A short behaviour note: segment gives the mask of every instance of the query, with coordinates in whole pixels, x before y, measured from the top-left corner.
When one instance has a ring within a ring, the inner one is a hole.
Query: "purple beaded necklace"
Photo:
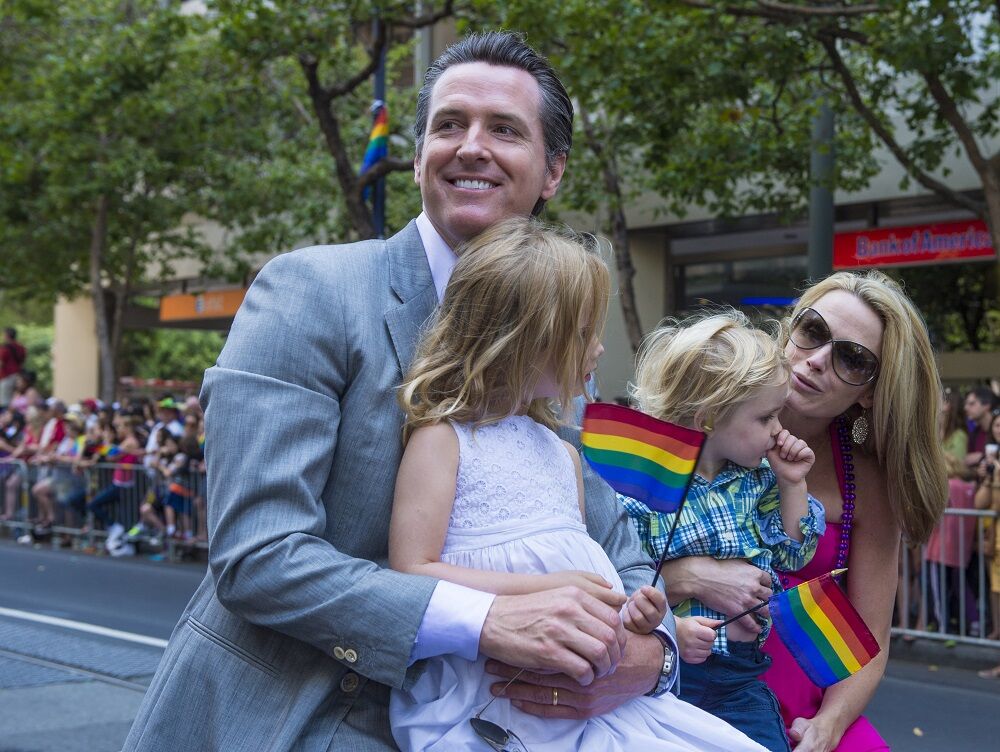
[[[837,444],[839,452],[837,474],[843,501],[840,536],[837,548],[837,555],[835,569],[840,569],[845,566],[849,551],[851,532],[853,524],[856,494],[854,468],[850,432],[846,416],[839,416],[836,421]]]

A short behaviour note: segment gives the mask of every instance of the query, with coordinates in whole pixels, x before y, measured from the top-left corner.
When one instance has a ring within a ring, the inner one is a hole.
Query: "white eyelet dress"
[[[465,424],[453,424],[460,446],[455,502],[440,560],[458,566],[499,572],[540,573],[585,569],[601,575],[622,593],[622,582],[604,550],[589,536],[580,516],[575,468],[566,448],[553,432],[526,416],[511,416],[498,423],[474,429]],[[592,750],[596,752],[661,751],[735,752],[764,749],[728,724],[668,693],[658,699],[639,697],[602,716],[584,721],[540,718],[518,711],[503,697],[494,702],[482,717],[516,733],[530,752],[562,752],[568,750]],[[474,734],[468,721],[492,698],[488,687],[499,678],[485,674],[483,656],[474,663],[452,655],[428,660],[426,669],[410,690],[392,690],[390,713],[395,740],[404,752],[474,750],[489,752],[489,746]]]

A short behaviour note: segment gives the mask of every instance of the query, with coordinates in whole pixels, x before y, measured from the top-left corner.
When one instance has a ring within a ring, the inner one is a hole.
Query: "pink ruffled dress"
[[[815,716],[820,707],[824,691],[811,682],[778,636],[772,636],[762,648],[772,659],[772,664],[762,677],[778,698],[786,730],[797,717],[809,719]],[[795,573],[782,573],[782,581],[786,589],[835,569],[842,524],[828,522],[825,533],[820,537],[816,554],[805,567]],[[880,752],[891,749],[872,725],[864,716],[859,716],[844,734],[834,752]],[[835,422],[830,431],[835,465],[842,498],[844,495],[844,477],[843,458]]]

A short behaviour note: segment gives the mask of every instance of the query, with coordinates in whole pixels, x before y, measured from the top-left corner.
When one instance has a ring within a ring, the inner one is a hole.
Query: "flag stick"
[[[756,605],[751,607],[736,615],[727,619],[712,629],[716,630],[733,622],[741,618],[746,615],[756,611],[768,604],[770,601],[762,601]],[[834,570],[830,572],[830,577],[835,577],[839,576],[847,571],[847,568],[843,568]]]
[[[708,436],[703,436],[702,441],[699,447],[695,460],[695,469],[689,474],[680,503],[676,511],[663,549],[655,568],[653,580],[651,584],[655,587],[659,578],[660,570],[663,565],[679,520],[679,516],[685,503],[687,494],[689,490],[695,474],[698,462]]]
[[[761,601],[756,605],[749,608],[738,614],[727,619],[713,628],[713,629],[718,630],[720,628],[738,620],[744,616],[756,611],[765,606],[768,605],[769,601]]]

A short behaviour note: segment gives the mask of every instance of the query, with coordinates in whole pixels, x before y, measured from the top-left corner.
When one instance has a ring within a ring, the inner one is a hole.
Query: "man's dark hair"
[[[15,341],[17,337],[16,329],[12,327],[6,327],[4,330],[6,336]]]
[[[446,70],[455,65],[478,62],[524,70],[535,78],[541,91],[540,113],[547,164],[550,168],[560,154],[568,155],[572,145],[573,106],[565,88],[547,60],[525,43],[523,34],[507,31],[494,31],[472,34],[448,47],[427,69],[417,100],[414,133],[417,156],[421,153],[429,112],[430,99],[435,83]]]
[[[985,404],[991,408],[995,406],[997,398],[994,392],[988,386],[979,386],[970,390],[967,394],[975,397],[981,404]]]

